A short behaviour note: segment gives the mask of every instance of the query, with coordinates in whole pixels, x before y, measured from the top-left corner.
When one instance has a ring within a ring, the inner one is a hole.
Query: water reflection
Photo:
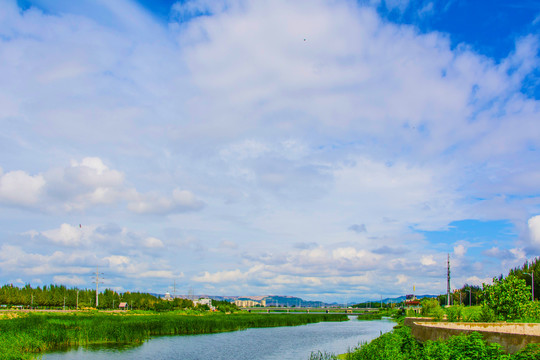
[[[177,336],[156,337],[139,346],[127,345],[101,346],[95,346],[45,354],[42,359],[49,360],[68,360],[73,359],[92,360],[111,359],[116,360],[145,359],[171,360],[175,359],[192,360],[204,359],[223,360],[282,360],[292,359],[297,360],[308,359],[311,352],[320,350],[337,354],[346,352],[348,348],[353,347],[360,342],[368,341],[380,335],[380,333],[390,331],[395,324],[389,320],[361,321],[354,318],[347,322],[328,322],[291,327],[249,329],[240,331],[207,335]]]

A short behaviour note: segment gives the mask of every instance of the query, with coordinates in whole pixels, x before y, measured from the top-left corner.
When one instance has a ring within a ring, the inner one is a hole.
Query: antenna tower
[[[99,304],[99,296],[98,298],[99,291],[100,275],[103,275],[103,273],[99,273],[98,264],[96,267],[95,279],[96,289],[96,309],[98,308]],[[102,280],[101,283],[103,283]]]
[[[451,294],[450,279],[451,279],[450,274],[450,262],[449,255],[448,253],[447,268],[447,305],[450,305],[450,298]]]

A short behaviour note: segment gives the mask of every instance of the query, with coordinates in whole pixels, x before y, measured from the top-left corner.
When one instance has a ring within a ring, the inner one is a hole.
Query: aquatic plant
[[[95,312],[87,313],[31,313],[26,316],[0,321],[0,359],[27,359],[32,357],[27,355],[64,347],[106,343],[140,343],[152,336],[167,335],[183,335],[216,333],[258,327],[294,326],[324,321],[342,321],[347,320],[347,315],[329,314],[247,314],[180,315],[172,313],[157,314],[153,313],[140,313],[136,314]]]

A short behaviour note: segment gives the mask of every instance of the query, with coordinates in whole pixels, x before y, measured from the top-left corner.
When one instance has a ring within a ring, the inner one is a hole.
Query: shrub
[[[401,327],[399,328],[395,328],[392,332],[386,333],[375,339],[369,343],[360,347],[357,351],[352,354],[351,358],[355,360],[381,360],[390,359],[394,360],[417,359],[421,359],[421,351],[420,345],[417,340],[412,337],[410,327]]]
[[[524,279],[520,279],[513,275],[508,275],[508,277],[501,279],[493,278],[493,285],[483,284],[483,294],[484,304],[492,309],[497,317],[504,320],[518,319],[522,316],[525,309],[525,304],[529,302],[530,298],[529,290]]]
[[[536,321],[540,320],[540,302],[536,301],[534,302],[528,302],[522,305],[521,314],[522,312],[522,318],[532,321]]]
[[[481,311],[479,317],[479,321],[484,322],[492,322],[496,321],[496,316],[494,311],[488,306],[485,305],[481,307]]]
[[[512,360],[540,360],[540,344],[528,344],[528,345],[513,356]]]
[[[457,306],[453,306],[448,308],[447,311],[448,321],[454,322],[459,321],[462,319],[463,308],[465,308],[461,305]]]
[[[444,316],[444,312],[440,306],[438,301],[436,300],[438,299],[430,298],[426,298],[422,300],[421,305],[421,314],[424,316],[430,316],[434,318],[439,321],[441,321],[442,320]]]

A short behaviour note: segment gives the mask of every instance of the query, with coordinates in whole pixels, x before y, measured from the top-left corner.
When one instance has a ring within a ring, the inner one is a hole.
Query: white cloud
[[[13,171],[3,174],[0,168],[0,201],[9,204],[23,206],[31,206],[37,203],[42,193],[45,182],[43,176],[39,175],[32,176],[23,171]]]
[[[538,215],[531,217],[528,221],[528,227],[530,236],[530,240],[533,245],[537,247],[540,247],[540,215]]]
[[[146,271],[136,274],[137,277],[144,278],[165,278],[170,279],[177,278],[181,277],[181,276],[174,274],[172,271],[168,270],[149,270],[151,271]]]
[[[72,160],[70,167],[60,168],[53,168],[43,174],[29,175],[23,171],[11,171],[3,175],[0,168],[0,202],[33,208],[39,210],[72,212],[79,211],[99,205],[120,206],[126,202],[128,210],[141,214],[162,214],[200,210],[204,207],[205,203],[197,198],[192,192],[175,188],[170,196],[166,197],[153,193],[140,193],[135,189],[126,186],[124,173],[108,168],[99,157],[86,157],[80,162]]]
[[[50,240],[54,242],[62,245],[71,246],[75,246],[79,245],[85,241],[89,241],[89,236],[93,231],[93,229],[89,229],[86,225],[83,230],[82,227],[66,224],[62,224],[59,229],[55,229],[44,231],[41,234]]]
[[[206,271],[202,275],[193,277],[192,280],[199,282],[210,283],[221,283],[230,282],[241,281],[245,279],[247,275],[243,273],[238,269],[234,270],[217,272],[213,274]]]
[[[409,277],[405,275],[401,274],[398,274],[397,276],[397,280],[396,284],[404,284],[408,282],[409,281]]]
[[[424,255],[426,256],[422,256],[421,261],[420,261],[422,265],[427,266],[431,266],[436,265],[436,263],[433,258],[433,255]]]
[[[57,275],[53,277],[53,280],[55,284],[62,284],[70,286],[79,286],[84,285],[88,282],[86,280],[78,276],[62,275]]]
[[[460,244],[455,246],[454,247],[454,254],[459,257],[463,257],[466,253],[467,252],[467,248],[462,244]]]
[[[227,240],[224,240],[219,243],[219,247],[225,249],[230,249],[234,250],[239,248],[239,246],[236,242]]]
[[[160,248],[164,247],[164,246],[163,242],[159,239],[154,237],[149,237],[144,240],[144,246],[148,248]]]
[[[480,278],[476,276],[471,276],[466,279],[467,284],[472,285],[481,286],[484,284],[492,284],[493,280],[493,277],[489,278],[490,277],[484,278]]]
[[[130,260],[128,257],[119,255],[113,255],[109,256],[104,259],[107,260],[109,265],[113,267],[122,267],[126,265],[130,264]]]
[[[136,200],[129,203],[128,205],[128,209],[139,214],[165,214],[201,210],[204,206],[204,202],[196,198],[194,194],[186,190],[175,189],[173,192],[171,197],[165,197],[155,194],[140,194],[136,196]]]

